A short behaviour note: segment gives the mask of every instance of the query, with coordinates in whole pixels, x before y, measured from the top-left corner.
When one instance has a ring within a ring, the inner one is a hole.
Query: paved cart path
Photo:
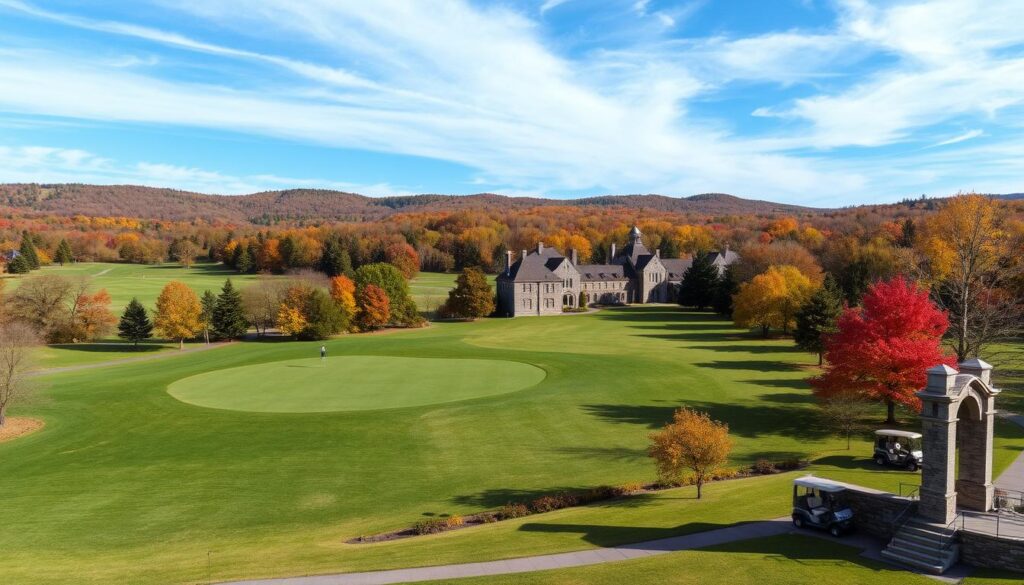
[[[484,562],[368,572],[232,582],[230,585],[378,585],[481,576],[511,574],[553,569],[569,568],[652,556],[673,552],[712,546],[743,540],[784,534],[792,530],[791,518],[786,517],[773,520],[746,523],[709,531],[633,544],[585,550],[573,552]]]
[[[1021,453],[1014,461],[994,482],[995,486],[1002,489],[1024,492],[1024,453]],[[1003,413],[1003,417],[1017,424],[1024,428],[1024,415],[1017,414]]]

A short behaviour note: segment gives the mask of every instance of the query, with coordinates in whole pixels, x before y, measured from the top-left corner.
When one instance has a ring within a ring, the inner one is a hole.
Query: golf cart
[[[905,468],[909,471],[916,471],[923,465],[923,453],[921,449],[921,433],[884,429],[875,431],[874,460],[879,466],[888,465]]]
[[[811,476],[805,476],[794,481],[792,521],[797,528],[815,528],[828,531],[832,536],[842,536],[853,528],[853,512],[846,503],[845,495],[846,487],[839,483]]]

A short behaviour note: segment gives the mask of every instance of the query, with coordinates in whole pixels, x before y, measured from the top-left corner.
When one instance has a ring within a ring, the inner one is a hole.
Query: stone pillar
[[[974,381],[971,385],[973,392],[961,396],[961,407],[958,412],[960,418],[959,429],[960,436],[959,479],[956,485],[962,507],[983,511],[991,510],[993,505],[994,487],[992,481],[992,461],[994,430],[995,400],[991,383],[992,365],[976,358],[958,364],[960,373],[975,376],[984,385],[983,389]]]
[[[917,393],[923,404],[921,417],[922,423],[924,462],[922,470],[919,510],[919,514],[929,520],[945,524],[950,522],[956,516],[957,494],[955,488],[956,436],[957,430],[956,412],[950,408],[953,401],[951,396],[957,372],[948,366],[940,365],[928,369],[928,386],[922,391]]]

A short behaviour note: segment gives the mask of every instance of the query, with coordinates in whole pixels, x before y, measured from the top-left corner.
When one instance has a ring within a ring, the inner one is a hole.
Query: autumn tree
[[[179,349],[183,349],[184,339],[189,339],[198,335],[203,329],[201,318],[202,308],[198,297],[193,290],[180,281],[170,281],[162,290],[156,301],[156,311],[154,319],[154,329],[164,337],[179,340]]]
[[[212,328],[217,338],[225,339],[237,339],[243,337],[248,330],[248,323],[243,306],[242,296],[232,283],[231,279],[227,279],[224,284],[220,293],[217,297],[212,316]]]
[[[749,282],[742,284],[734,298],[733,320],[739,327],[759,327],[766,338],[771,328],[781,329],[785,332],[795,325],[795,313],[810,297],[815,289],[809,278],[793,266],[772,266],[766,272],[755,277]]]
[[[675,411],[672,422],[668,423],[663,429],[650,435],[651,444],[648,449],[648,455],[654,459],[659,479],[665,483],[679,483],[686,472],[692,472],[697,489],[697,498],[701,499],[703,484],[711,478],[716,470],[726,463],[732,446],[728,425],[719,421],[712,420],[708,414],[684,407]]]
[[[28,397],[34,389],[29,374],[35,353],[35,349],[39,344],[39,339],[31,326],[23,322],[10,322],[0,325],[0,429],[5,425],[8,408]]]
[[[213,329],[213,324],[217,301],[217,296],[211,291],[207,289],[200,297],[201,311],[201,321],[203,328],[204,343],[209,344],[211,339],[211,332]]]
[[[989,198],[969,193],[952,198],[926,222],[924,236],[919,238],[920,248],[928,260],[929,275],[933,283],[933,299],[949,313],[951,346],[960,361],[978,356],[982,350],[991,344],[1019,334],[1022,329],[1024,306],[1018,296],[1007,291],[1006,286],[1019,272],[1018,265],[1007,257],[1014,253],[1002,229],[998,203]]]
[[[68,306],[75,290],[72,280],[54,274],[43,274],[25,278],[9,297],[7,304],[7,312],[10,318],[21,321],[29,325],[47,341],[56,341],[67,327],[68,321]]]
[[[718,269],[712,262],[710,254],[699,252],[695,256],[690,266],[684,271],[679,288],[679,304],[688,307],[693,307],[698,310],[702,310],[711,304],[720,278]]]
[[[268,329],[276,326],[280,306],[286,295],[290,285],[286,280],[267,276],[260,276],[255,282],[242,290],[242,306],[248,321],[256,330],[258,336],[266,335]]]
[[[62,238],[55,252],[54,261],[58,263],[62,266],[68,263],[72,263],[74,260],[72,251],[68,242],[66,239]]]
[[[919,410],[921,401],[914,394],[927,383],[926,369],[937,364],[956,365],[955,358],[943,353],[941,346],[942,335],[948,327],[948,318],[929,299],[927,291],[901,277],[878,283],[870,287],[863,300],[862,307],[845,309],[838,320],[836,333],[826,336],[825,351],[826,364],[824,373],[810,380],[817,397],[824,398],[844,392],[854,392],[866,399],[885,403],[887,407],[887,423],[895,423],[895,406],[900,403]]]
[[[140,341],[143,341],[152,337],[153,326],[143,305],[139,302],[137,298],[133,298],[126,307],[120,319],[118,326],[119,331],[118,336],[132,343],[137,347]]]
[[[495,298],[494,293],[484,273],[477,267],[464,268],[456,280],[456,285],[449,293],[448,299],[441,309],[441,314],[450,317],[470,320],[490,315],[495,309]]]
[[[332,277],[329,286],[329,293],[331,297],[338,306],[348,321],[349,325],[353,324],[356,313],[355,284],[351,279],[343,275]]]
[[[828,274],[823,284],[797,312],[795,318],[794,339],[798,348],[817,354],[819,366],[823,361],[826,335],[834,333],[836,329],[836,323],[843,309],[842,295],[833,278]]]
[[[851,449],[851,438],[853,434],[866,428],[865,420],[875,406],[857,392],[848,391],[846,392],[838,392],[828,396],[819,397],[817,404],[819,416],[828,430],[845,436],[847,443],[847,450]]]
[[[390,302],[387,293],[381,288],[374,284],[367,284],[357,289],[356,300],[358,309],[356,322],[361,330],[368,331],[379,329],[387,325],[391,321]]]
[[[308,324],[305,314],[305,305],[308,289],[300,286],[294,286],[289,288],[279,306],[276,318],[276,325],[282,334],[297,337],[305,330]]]
[[[816,258],[805,248],[798,243],[790,240],[783,240],[769,244],[750,244],[743,247],[739,253],[739,260],[731,265],[736,282],[741,284],[750,281],[756,276],[765,272],[772,266],[792,266],[811,280],[815,284],[820,284],[824,277]]]
[[[417,308],[410,294],[407,281],[398,269],[388,263],[375,263],[361,266],[356,270],[354,280],[358,289],[364,288],[371,283],[383,290],[389,299],[389,308],[392,322],[403,325],[411,325],[421,321]]]
[[[197,245],[190,238],[179,238],[172,242],[168,249],[168,253],[171,259],[178,262],[186,269],[190,268],[194,262],[200,251]]]
[[[419,271],[420,259],[418,254],[414,248],[407,243],[403,242],[390,244],[385,248],[384,255],[385,261],[391,264],[397,268],[405,278],[410,279],[414,277]]]
[[[111,333],[118,321],[116,316],[110,311],[111,297],[105,288],[93,293],[88,293],[88,282],[84,280],[75,295],[70,308],[68,335],[70,341],[83,341],[99,339]]]
[[[299,332],[299,338],[310,340],[322,340],[346,330],[349,326],[349,318],[326,292],[318,288],[310,290],[305,300],[304,309],[304,315],[307,326]]]

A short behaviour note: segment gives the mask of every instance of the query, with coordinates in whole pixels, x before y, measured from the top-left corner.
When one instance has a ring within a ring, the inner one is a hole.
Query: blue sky
[[[373,0],[214,0],[56,1],[0,0],[0,182],[133,183],[227,194],[296,187],[325,187],[373,195],[490,192],[566,197],[611,193],[659,193],[676,196],[715,191],[787,202],[831,206],[973,190],[981,192],[1024,192],[1024,1],[948,0],[885,3],[862,0],[684,1],[650,0]]]

